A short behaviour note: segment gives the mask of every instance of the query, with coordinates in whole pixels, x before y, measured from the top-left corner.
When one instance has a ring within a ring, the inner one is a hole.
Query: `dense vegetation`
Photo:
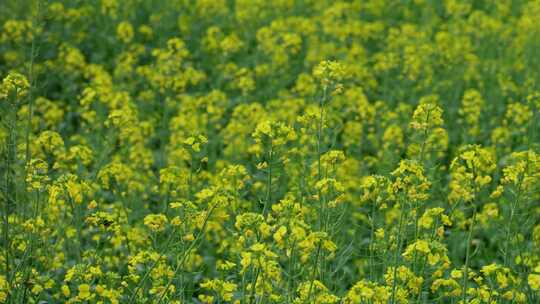
[[[0,303],[345,303],[540,303],[540,1],[498,0],[384,0],[346,1],[318,0],[63,0],[0,0]]]

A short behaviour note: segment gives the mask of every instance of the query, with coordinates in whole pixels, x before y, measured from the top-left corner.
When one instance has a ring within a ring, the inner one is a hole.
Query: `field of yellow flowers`
[[[508,303],[540,303],[540,0],[357,0],[150,0],[3,0],[0,9],[0,303],[164,303],[303,304]]]

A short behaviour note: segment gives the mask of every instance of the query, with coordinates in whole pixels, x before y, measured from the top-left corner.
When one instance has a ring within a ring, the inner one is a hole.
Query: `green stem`
[[[374,248],[375,236],[374,238],[375,232],[375,201],[373,201],[372,204],[371,212],[370,229],[370,241],[368,246],[369,256],[369,278],[371,282],[373,280],[374,266],[374,255],[373,257],[374,252]]]
[[[270,141],[270,149],[268,155],[269,160],[268,161],[268,171],[266,185],[267,188],[265,202],[263,209],[263,217],[266,217],[270,203],[271,199],[272,178],[272,172],[273,152],[273,148],[272,141]]]
[[[254,303],[255,299],[256,287],[257,281],[260,274],[260,269],[258,268],[255,270],[256,272],[254,279],[255,280],[252,280],[250,296],[249,297],[250,304]]]
[[[393,269],[393,276],[391,302],[389,303],[395,303],[395,299],[397,284],[397,280],[396,276],[397,276],[398,261],[398,257],[401,251],[402,233],[402,229],[404,218],[404,212],[402,211],[400,215],[400,217],[398,225],[398,231],[396,243],[396,249],[394,254]]]
[[[183,266],[188,256],[191,251],[195,246],[200,241],[206,230],[207,225],[211,215],[216,207],[218,203],[211,206],[204,220],[201,230],[197,236],[195,240],[193,240],[189,247],[184,252],[182,257],[173,274],[173,279],[169,279],[167,283],[163,292],[158,300],[158,304],[162,302],[164,298],[167,293],[167,291],[173,282],[174,278],[178,274],[180,270]]]
[[[3,233],[5,254],[5,271],[7,279],[8,288],[12,287],[12,278],[10,268],[10,252],[11,242],[9,233],[10,229],[9,218],[13,208],[16,204],[16,190],[14,182],[14,169],[17,159],[16,152],[17,140],[15,123],[17,119],[16,105],[9,105],[8,121],[6,123],[8,130],[8,136],[6,144],[4,182],[5,180],[4,191]]]
[[[321,251],[322,244],[322,240],[319,240],[319,242],[317,248],[314,266],[311,274],[310,281],[310,286],[307,299],[309,303],[310,300],[311,301],[312,294],[314,282],[317,270],[318,270],[319,258]]]
[[[465,261],[462,286],[463,286],[462,293],[462,300],[461,298],[462,303],[465,303],[466,296],[468,284],[468,274],[470,259],[470,255],[471,241],[474,228],[474,226],[476,219],[476,208],[477,207],[473,206],[473,214],[470,225],[467,240],[466,254]]]

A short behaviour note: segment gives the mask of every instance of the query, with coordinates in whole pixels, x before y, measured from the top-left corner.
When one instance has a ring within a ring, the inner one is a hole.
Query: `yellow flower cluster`
[[[137,304],[142,303],[275,304],[540,303],[540,63],[538,59],[540,2],[536,0],[433,1],[349,0],[179,0],[0,1],[0,30],[0,303]]]

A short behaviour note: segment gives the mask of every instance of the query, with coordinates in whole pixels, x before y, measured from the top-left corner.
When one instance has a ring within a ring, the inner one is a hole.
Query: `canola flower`
[[[259,0],[131,1],[103,0],[82,2],[33,0],[29,1],[0,1],[0,34],[0,303],[193,303],[274,304],[539,303],[540,297],[540,63],[537,58],[540,2],[532,0],[506,1],[365,1]]]

